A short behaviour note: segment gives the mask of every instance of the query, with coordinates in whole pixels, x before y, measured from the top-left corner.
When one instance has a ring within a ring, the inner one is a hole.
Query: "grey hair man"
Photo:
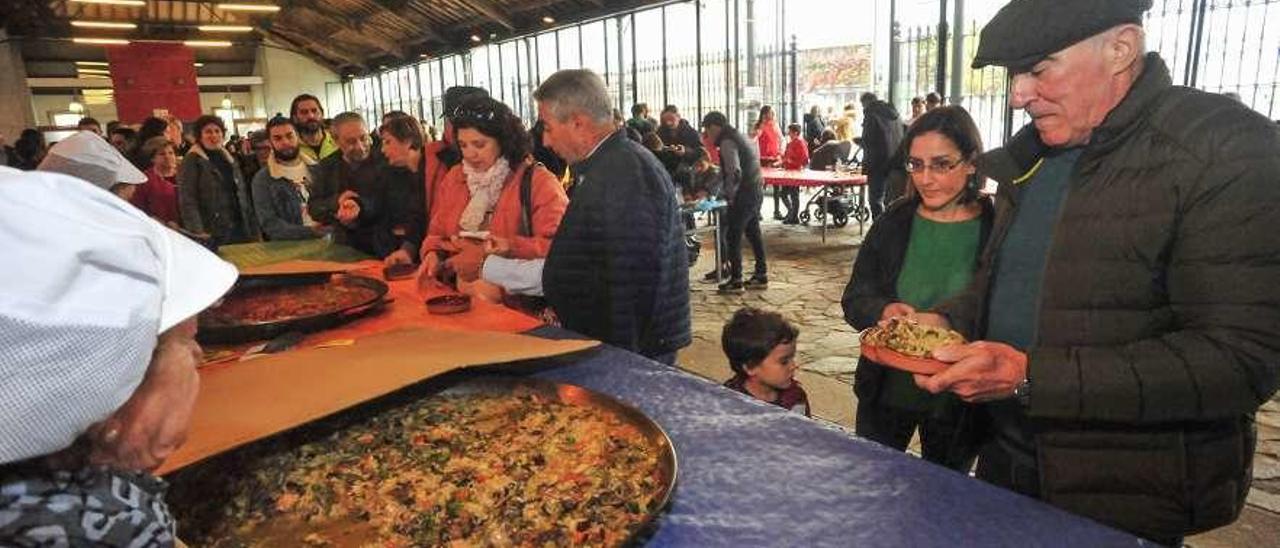
[[[687,264],[682,224],[672,180],[654,155],[626,137],[626,133],[615,125],[608,93],[600,76],[588,70],[562,70],[548,77],[534,93],[540,120],[545,124],[544,144],[569,162],[574,181],[572,197],[546,260],[543,275],[544,291],[549,304],[567,328],[668,364],[674,363],[676,351],[691,341]]]
[[[941,373],[915,381],[930,392],[950,391],[969,401],[985,401],[994,421],[993,437],[981,452],[978,477],[1162,543],[1179,545],[1183,536],[1228,524],[1238,516],[1248,492],[1255,441],[1254,414],[1276,391],[1280,370],[1280,245],[1273,231],[1280,222],[1280,135],[1269,121],[1226,97],[1172,85],[1169,70],[1158,54],[1145,52],[1142,18],[1151,0],[1016,0],[1003,7],[983,31],[974,66],[1007,66],[1012,79],[1011,106],[1025,110],[1033,121],[1004,146],[979,159],[983,172],[1000,182],[993,230],[973,285],[959,297],[918,318],[923,322],[952,326],[978,342],[935,350],[935,357],[952,365]]]
[[[406,171],[391,168],[383,155],[372,150],[370,137],[366,123],[358,113],[344,111],[333,119],[331,129],[340,152],[321,161],[315,168],[315,179],[307,206],[311,216],[320,222],[334,226],[335,240],[383,260],[385,264],[411,264],[417,256],[425,224],[421,180]]]

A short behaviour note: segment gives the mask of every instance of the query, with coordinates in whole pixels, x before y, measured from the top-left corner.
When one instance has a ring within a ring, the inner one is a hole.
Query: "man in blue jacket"
[[[543,142],[570,163],[576,189],[551,248],[543,271],[543,285],[548,302],[565,327],[667,364],[674,364],[676,351],[691,341],[687,264],[680,213],[670,176],[652,153],[630,140],[613,122],[609,97],[603,79],[589,70],[561,70],[545,80],[534,94],[540,120],[545,124]]]
[[[255,211],[264,234],[271,240],[301,240],[318,238],[325,234],[324,229],[310,217],[305,207],[310,194],[313,160],[300,153],[300,143],[294,123],[287,118],[277,117],[269,121],[266,128],[272,147],[272,155],[265,166],[255,175],[251,186]]]

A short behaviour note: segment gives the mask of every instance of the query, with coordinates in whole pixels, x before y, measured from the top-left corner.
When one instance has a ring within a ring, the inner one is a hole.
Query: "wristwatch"
[[[1024,406],[1029,405],[1029,401],[1031,389],[1031,384],[1029,378],[1025,378],[1014,388],[1013,396]]]

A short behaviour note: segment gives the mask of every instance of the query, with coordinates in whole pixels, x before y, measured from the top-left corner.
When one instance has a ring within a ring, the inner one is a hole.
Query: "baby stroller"
[[[858,198],[851,195],[846,188],[829,189],[825,206],[823,204],[823,195],[821,191],[809,199],[799,216],[800,222],[805,225],[809,225],[811,220],[822,224],[827,214],[831,216],[830,225],[839,228],[847,226],[850,216],[865,221],[859,217],[870,214],[859,207]]]
[[[860,195],[850,191],[849,187],[833,187],[825,189],[826,202],[824,207],[824,193],[823,189],[811,196],[804,206],[799,216],[800,222],[807,226],[812,220],[822,224],[826,216],[830,215],[830,225],[836,227],[841,228],[847,225],[851,216],[862,224],[870,218],[870,211],[861,204]],[[848,160],[840,165],[842,169],[861,169],[861,147],[853,152]]]

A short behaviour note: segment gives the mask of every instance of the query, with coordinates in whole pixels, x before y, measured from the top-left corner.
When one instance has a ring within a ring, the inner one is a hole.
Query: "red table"
[[[767,167],[761,169],[765,185],[792,187],[817,187],[821,189],[822,212],[821,218],[822,240],[825,244],[828,211],[828,199],[832,189],[840,187],[856,187],[858,191],[858,199],[853,215],[859,222],[860,235],[864,231],[864,222],[870,216],[861,214],[866,205],[866,189],[867,179],[866,175],[846,172],[810,170],[788,170]]]

